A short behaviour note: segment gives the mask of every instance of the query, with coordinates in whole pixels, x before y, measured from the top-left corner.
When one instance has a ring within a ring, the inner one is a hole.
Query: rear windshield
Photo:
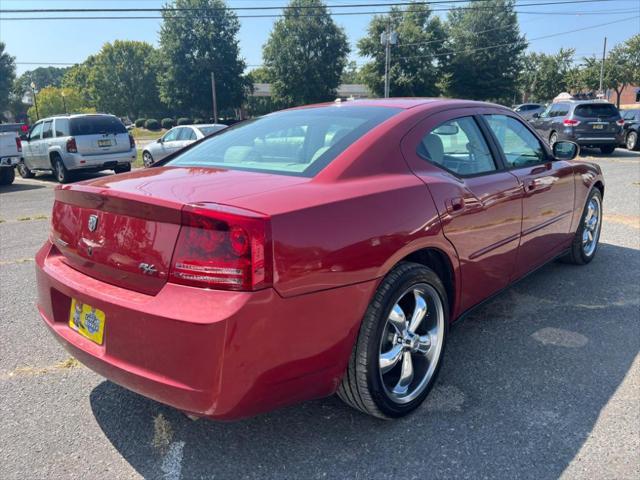
[[[116,134],[127,133],[126,127],[124,125],[118,118],[106,115],[94,115],[90,116],[70,118],[70,135],[75,136],[101,134]]]
[[[583,117],[601,117],[605,116],[610,117],[620,115],[617,109],[614,105],[608,104],[586,104],[576,106],[575,111],[575,115]]]
[[[23,124],[0,124],[0,133],[12,132],[21,133],[28,131],[28,127],[27,127]]]
[[[214,126],[197,127],[200,132],[205,136],[207,136],[226,128],[226,126],[218,125]]]
[[[331,106],[325,107],[285,111],[269,115],[234,126],[196,145],[167,163],[168,166],[182,166],[215,167],[310,177],[314,176],[353,143],[370,130],[399,112],[401,110],[384,107],[350,107]]]

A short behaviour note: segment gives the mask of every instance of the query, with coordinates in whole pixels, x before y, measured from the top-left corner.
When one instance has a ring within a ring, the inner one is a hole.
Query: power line
[[[128,8],[48,8],[26,9],[0,9],[0,13],[98,13],[169,12],[237,11],[289,10],[309,10],[322,8],[316,5],[287,6],[267,6],[232,7],[197,7],[193,8],[183,7],[171,7],[149,8],[142,7]],[[448,4],[469,3],[469,0],[428,0],[430,1],[416,2],[407,1],[401,2],[389,2],[377,3],[324,5],[327,9],[342,8],[364,8],[398,6],[415,6],[441,4]],[[563,0],[523,4],[516,4],[516,6],[541,5],[556,5],[582,3],[596,3],[609,2],[618,0]],[[486,2],[491,0],[476,0],[476,2]],[[487,8],[496,8],[492,5]]]

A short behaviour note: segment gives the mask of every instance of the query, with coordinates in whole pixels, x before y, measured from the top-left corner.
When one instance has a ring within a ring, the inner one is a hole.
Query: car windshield
[[[399,109],[383,107],[330,106],[286,111],[269,115],[234,126],[184,152],[165,165],[170,166],[214,167],[311,177],[315,175],[348,147],[371,129],[398,113]]]
[[[127,133],[126,127],[124,125],[118,118],[106,115],[91,115],[87,116],[70,118],[70,134],[74,136],[104,134],[116,134]]]
[[[197,127],[200,132],[205,136],[207,136],[226,128],[225,126],[221,125],[216,125],[214,126],[209,126]]]
[[[604,103],[600,104],[593,103],[595,104],[590,104],[578,105],[575,110],[575,115],[583,117],[601,117],[606,116],[610,117],[619,115],[618,111],[614,105]]]

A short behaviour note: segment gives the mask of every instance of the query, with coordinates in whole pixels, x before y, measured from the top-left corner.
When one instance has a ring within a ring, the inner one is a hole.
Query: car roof
[[[331,102],[313,104],[304,106],[294,107],[287,110],[292,110],[335,106],[346,107],[382,107],[406,110],[418,107],[431,106],[445,106],[449,105],[454,106],[486,106],[490,105],[505,108],[504,106],[492,104],[485,102],[437,97],[402,97],[398,98],[393,98],[381,99],[377,98],[369,99],[359,99],[342,101],[338,100]]]

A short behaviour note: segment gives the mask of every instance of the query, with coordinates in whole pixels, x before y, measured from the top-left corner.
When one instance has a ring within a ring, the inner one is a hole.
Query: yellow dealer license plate
[[[103,339],[105,323],[105,312],[80,302],[72,298],[69,320],[69,326],[74,330],[84,337],[100,345],[103,343]]]

